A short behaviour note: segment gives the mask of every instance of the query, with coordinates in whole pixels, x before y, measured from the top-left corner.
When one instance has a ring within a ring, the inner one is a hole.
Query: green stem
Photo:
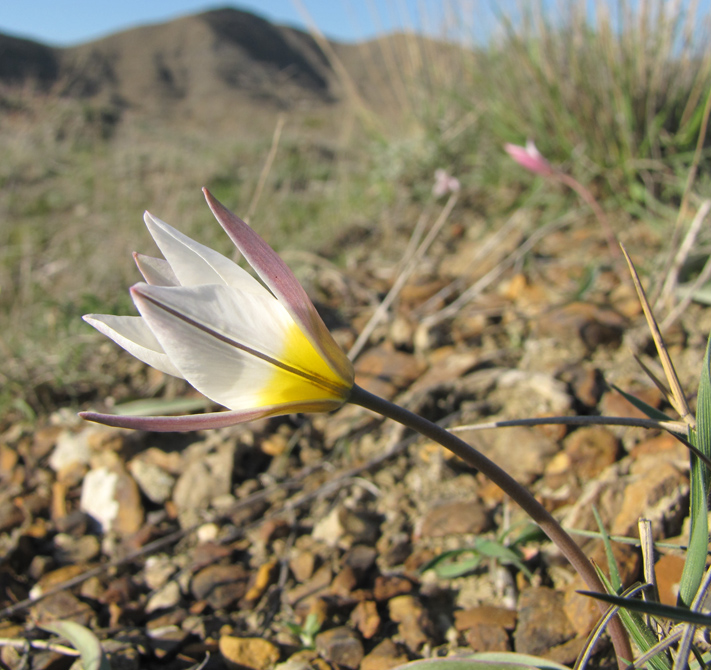
[[[348,401],[409,427],[448,449],[468,464],[481,472],[499,487],[526,512],[560,550],[584,581],[590,590],[602,593],[606,592],[593,566],[580,548],[549,512],[534,498],[528,490],[492,461],[459,438],[437,425],[399,406],[372,394],[355,384]],[[633,657],[627,636],[617,616],[610,622],[610,632],[617,655],[620,668],[624,668]],[[600,602],[601,611],[606,612],[606,606]]]

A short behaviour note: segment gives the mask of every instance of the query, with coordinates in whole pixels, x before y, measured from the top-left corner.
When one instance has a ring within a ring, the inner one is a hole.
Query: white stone
[[[88,471],[83,482],[80,503],[81,510],[88,514],[100,524],[103,532],[107,533],[111,528],[119,513],[119,504],[116,499],[116,492],[118,484],[118,475],[106,468],[99,468]]]

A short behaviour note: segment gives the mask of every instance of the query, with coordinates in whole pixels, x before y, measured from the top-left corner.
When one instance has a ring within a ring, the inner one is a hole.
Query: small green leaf
[[[111,666],[104,654],[99,640],[91,630],[73,621],[57,621],[40,626],[41,628],[68,640],[80,654],[81,660],[84,670],[111,670]]]

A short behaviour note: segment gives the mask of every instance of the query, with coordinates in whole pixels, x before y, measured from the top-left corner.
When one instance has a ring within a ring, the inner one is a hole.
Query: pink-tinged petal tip
[[[533,142],[529,140],[525,147],[508,143],[504,145],[505,151],[520,165],[526,169],[536,174],[543,176],[553,176],[554,170],[550,163],[540,153]]]
[[[206,200],[215,217],[250,265],[271,292],[284,307],[312,345],[323,357],[340,377],[351,384],[354,377],[352,365],[335,341],[303,288],[291,270],[275,251],[247,224],[221,204],[207,189],[202,188]]]

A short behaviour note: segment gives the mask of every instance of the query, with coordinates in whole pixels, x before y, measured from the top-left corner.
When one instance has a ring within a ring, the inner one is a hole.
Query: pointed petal
[[[244,222],[227,209],[204,188],[203,193],[214,215],[257,274],[285,308],[304,333],[313,346],[332,367],[341,378],[353,383],[353,366],[333,338],[301,285],[288,267],[263,239]]]
[[[148,212],[144,213],[144,221],[159,248],[170,265],[179,283],[185,286],[192,286],[204,284],[225,284],[244,291],[263,292],[265,288],[245,270],[232,261],[216,251],[193,240]]]
[[[82,316],[84,320],[141,361],[161,371],[176,377],[182,378],[183,376],[171,361],[150,329],[141,317],[90,314]]]
[[[142,254],[134,252],[133,257],[139,270],[147,283],[160,286],[178,286],[180,283],[174,273],[170,265],[166,260],[152,257]]]
[[[530,171],[543,176],[551,176],[554,172],[550,164],[540,153],[533,142],[528,141],[526,147],[507,143],[504,146],[505,151],[521,166]]]
[[[259,407],[297,400],[304,401],[308,399],[343,401],[347,391],[305,339],[299,344],[301,333],[283,307],[265,290],[262,296],[245,293],[220,285],[189,287],[160,287],[138,284],[131,289],[133,300],[163,349],[190,384],[210,399],[233,410]],[[291,339],[297,338],[295,347]]]
[[[197,430],[221,428],[268,417],[301,412],[324,412],[338,408],[331,403],[325,402],[321,404],[315,403],[307,404],[291,403],[246,410],[226,411],[195,415],[173,416],[127,416],[89,412],[80,412],[79,416],[83,419],[115,427],[142,430],[156,432],[184,432]]]

